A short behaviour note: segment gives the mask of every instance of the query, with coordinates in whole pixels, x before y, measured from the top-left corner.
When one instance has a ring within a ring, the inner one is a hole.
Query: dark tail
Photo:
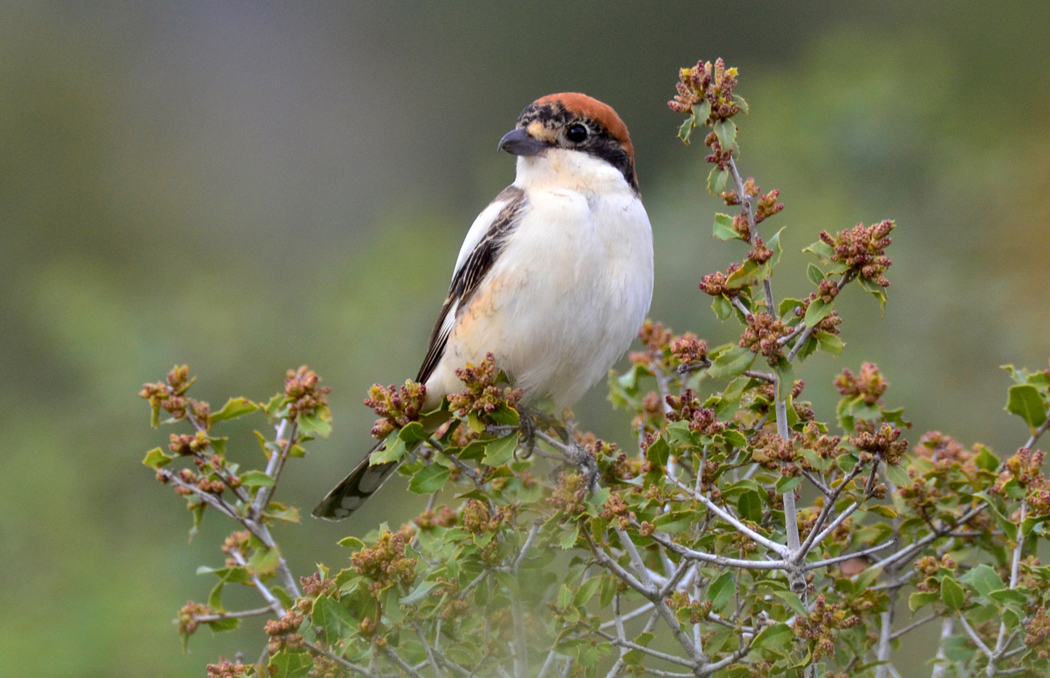
[[[372,494],[376,492],[399,465],[399,461],[389,462],[376,465],[369,465],[370,454],[378,449],[385,441],[380,441],[335,488],[331,490],[312,512],[314,517],[332,521],[342,520],[348,517],[364,503]]]

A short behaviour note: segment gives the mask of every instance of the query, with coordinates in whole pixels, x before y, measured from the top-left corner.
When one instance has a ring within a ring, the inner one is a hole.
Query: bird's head
[[[633,147],[626,126],[611,107],[587,95],[576,93],[560,93],[542,97],[525,108],[519,116],[516,127],[501,139],[499,148],[522,158],[541,158],[564,172],[589,173],[587,169],[605,164],[616,170],[634,191],[639,192],[635,169]]]

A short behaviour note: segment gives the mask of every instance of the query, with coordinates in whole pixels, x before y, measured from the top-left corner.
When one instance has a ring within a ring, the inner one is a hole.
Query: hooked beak
[[[499,143],[498,149],[503,150],[517,156],[530,156],[540,154],[549,147],[547,143],[537,140],[530,136],[524,128],[516,128],[503,136]]]

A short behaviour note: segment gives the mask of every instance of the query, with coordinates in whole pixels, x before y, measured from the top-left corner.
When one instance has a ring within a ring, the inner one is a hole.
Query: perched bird
[[[474,221],[459,252],[448,295],[438,316],[417,381],[426,385],[426,410],[437,408],[444,396],[464,389],[455,372],[469,362],[477,364],[489,353],[523,393],[523,404],[548,399],[558,408],[569,407],[605,375],[636,335],[649,309],[653,285],[653,253],[651,227],[639,194],[633,148],[626,126],[611,107],[581,93],[560,93],[540,98],[523,110],[514,129],[501,138],[498,148],[517,156],[516,178]],[[397,466],[397,462],[370,465],[368,456],[313,510],[313,516],[333,520],[346,518],[374,493]]]

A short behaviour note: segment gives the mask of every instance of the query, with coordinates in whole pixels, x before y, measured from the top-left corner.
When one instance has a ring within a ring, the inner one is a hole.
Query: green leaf
[[[788,492],[794,491],[802,482],[802,476],[790,477],[786,476],[782,476],[776,483],[775,487],[778,494],[785,494]]]
[[[746,447],[747,443],[746,437],[738,431],[734,429],[728,429],[721,434],[725,440],[731,444],[735,448],[741,448]]]
[[[371,453],[370,458],[370,465],[377,465],[389,462],[398,461],[409,452],[408,448],[404,442],[398,436],[397,431],[388,436],[384,444]]]
[[[708,370],[708,374],[713,378],[728,379],[738,376],[748,370],[754,362],[757,354],[752,352],[748,347],[733,346],[719,355]]]
[[[270,502],[266,509],[265,514],[267,517],[282,521],[296,524],[300,523],[301,516],[299,508],[293,506],[289,507],[277,502]]]
[[[678,132],[678,136],[685,144],[689,144],[691,134],[696,122],[695,116],[691,116],[682,123]]]
[[[236,630],[240,625],[240,618],[233,618],[227,617],[211,621],[205,622],[209,629],[214,633],[226,632]]]
[[[321,596],[314,601],[311,614],[313,624],[321,629],[321,637],[330,645],[335,644],[343,634],[343,630],[354,630],[357,625],[345,607],[329,596]]]
[[[738,515],[742,518],[756,523],[761,521],[763,516],[763,507],[762,500],[758,492],[753,490],[747,490],[740,495],[737,502],[737,507]]]
[[[240,476],[242,485],[248,487],[271,486],[275,485],[275,480],[264,472],[255,469],[244,472]]]
[[[225,405],[217,412],[210,415],[209,420],[209,426],[218,422],[235,418],[246,415],[260,409],[259,405],[243,397],[229,399]]]
[[[255,550],[249,559],[246,567],[249,572],[257,575],[270,574],[274,572],[279,564],[280,559],[279,552],[275,549],[271,549],[262,547]]]
[[[766,278],[769,272],[769,268],[768,263],[759,263],[749,259],[744,261],[742,265],[731,273],[727,278],[725,284],[725,288],[731,290],[740,290],[755,284]]]
[[[799,615],[803,616],[808,615],[808,612],[802,603],[798,595],[788,590],[781,591],[772,591],[773,595],[782,599],[792,611]]]
[[[712,603],[712,610],[720,613],[732,598],[736,588],[733,572],[729,570],[726,570],[713,580],[708,587],[707,595]]]
[[[994,515],[997,524],[1011,541],[1016,541],[1018,526],[1000,511],[997,503],[995,499],[983,492],[977,492],[972,496],[983,500]]]
[[[451,469],[432,462],[414,474],[409,482],[408,489],[417,494],[430,494],[442,490],[450,475]]]
[[[307,435],[312,435],[327,439],[332,431],[331,423],[332,418],[330,412],[327,407],[319,407],[314,414],[300,416],[297,420],[300,433]]]
[[[732,302],[723,295],[721,295],[713,298],[712,308],[716,316],[719,320],[724,321],[732,315],[733,309]]]
[[[985,563],[974,568],[965,574],[961,579],[965,583],[981,596],[987,598],[991,592],[1004,588],[1004,583],[996,571]]]
[[[737,129],[735,124],[730,120],[722,120],[714,124],[713,129],[723,149],[732,150],[734,146],[736,133]]]
[[[598,590],[604,578],[600,576],[592,576],[581,584],[579,588],[576,592],[573,598],[573,604],[577,607],[584,607]]]
[[[562,550],[570,550],[575,544],[579,535],[579,528],[577,524],[571,524],[563,527],[561,536],[559,540],[559,545]]]
[[[821,350],[836,356],[840,354],[844,348],[844,343],[839,336],[826,332],[815,332],[813,336],[818,340]]]
[[[268,666],[270,670],[269,675],[273,678],[301,678],[308,675],[314,665],[313,660],[307,652],[295,652],[287,650],[282,650],[271,656]]]
[[[819,297],[811,302],[805,314],[804,321],[807,327],[813,327],[830,314],[833,309],[833,303],[826,303]]]
[[[429,436],[420,422],[416,421],[408,424],[399,431],[398,438],[406,443],[409,447],[414,443],[427,440]]]
[[[1010,386],[1006,410],[1023,418],[1033,430],[1045,423],[1047,419],[1046,407],[1036,387],[1028,384]]]
[[[430,591],[442,583],[437,581],[424,580],[406,596],[400,599],[399,604],[406,605],[412,605],[420,602],[427,598]]]
[[[990,592],[987,596],[992,600],[1002,603],[1007,604],[1013,603],[1022,606],[1026,605],[1029,601],[1030,596],[1023,591],[1018,589],[1003,588],[998,590]]]
[[[711,103],[706,98],[698,105],[694,105],[692,111],[695,119],[698,126],[706,125],[711,111]]]
[[[823,281],[825,277],[825,273],[813,263],[809,263],[807,269],[807,278],[815,285],[816,285]]]
[[[912,482],[905,469],[898,465],[886,465],[886,476],[897,488],[909,486]]]
[[[695,511],[689,510],[677,511],[662,514],[653,520],[654,527],[670,534],[679,534],[685,531],[696,521],[697,515]]]
[[[715,217],[713,232],[714,237],[724,241],[740,238],[739,234],[733,229],[733,217],[727,214],[717,213]]]
[[[510,462],[518,445],[518,437],[516,432],[509,435],[486,444],[485,453],[482,463],[491,467],[503,466]]]
[[[936,592],[914,592],[909,597],[909,609],[914,612],[929,604],[933,603],[940,599],[940,594]]]
[[[784,319],[790,316],[794,316],[793,310],[802,304],[801,300],[790,298],[784,298],[780,303],[778,310],[778,317]]]
[[[356,537],[350,536],[342,539],[337,542],[338,546],[359,550],[363,549],[365,545],[363,541]]]
[[[732,102],[739,107],[741,111],[747,116],[749,115],[749,106],[746,100],[741,96],[737,94],[732,94]],[[704,102],[709,104],[710,106],[709,102]]]
[[[646,450],[646,457],[656,471],[661,471],[666,465],[669,458],[670,450],[669,446],[662,436],[654,441]]]
[[[999,460],[988,448],[982,445],[979,445],[979,452],[974,461],[977,467],[985,471],[993,472],[999,467]]]
[[[166,453],[159,446],[147,452],[145,457],[142,462],[146,466],[153,469],[158,469],[170,463],[175,457],[171,456]]]
[[[957,580],[950,576],[945,576],[941,582],[941,599],[949,609],[956,611],[960,610],[965,604],[965,593]]]
[[[709,193],[717,196],[724,190],[729,174],[728,169],[719,169],[717,165],[712,168],[708,178],[707,185]]]
[[[784,623],[777,623],[763,629],[754,639],[751,646],[754,649],[781,649],[789,647],[793,641],[794,635],[790,627]]]
[[[834,254],[834,249],[822,241],[819,240],[803,249],[803,252],[808,251],[823,259],[830,260]]]

